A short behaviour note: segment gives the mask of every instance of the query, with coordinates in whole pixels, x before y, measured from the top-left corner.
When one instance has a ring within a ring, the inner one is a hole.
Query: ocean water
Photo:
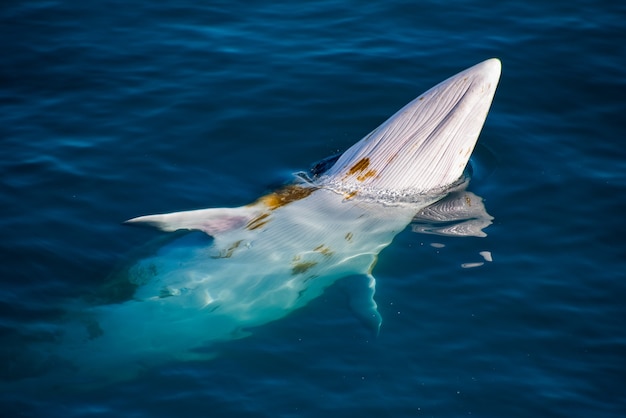
[[[1,415],[8,417],[259,417],[423,416],[428,417],[620,417],[626,414],[626,250],[624,219],[626,207],[626,31],[626,7],[619,2],[545,1],[362,2],[333,0],[310,2],[195,2],[183,1],[150,2],[7,1],[0,9],[0,142],[0,343]],[[52,326],[73,302],[97,290],[128,253],[163,233],[121,225],[122,221],[142,214],[247,204],[322,158],[348,148],[409,101],[448,76],[492,56],[503,60],[502,79],[472,162],[473,176],[468,190],[482,197],[493,220],[486,237],[448,237],[405,230],[381,253],[373,273],[377,278],[376,300],[384,323],[376,337],[350,311],[343,286],[332,286],[305,307],[253,330],[250,336],[222,343],[213,359],[150,366],[134,378],[79,391],[37,389],[44,367],[24,348],[54,337]],[[494,261],[485,263],[481,251],[490,251]]]

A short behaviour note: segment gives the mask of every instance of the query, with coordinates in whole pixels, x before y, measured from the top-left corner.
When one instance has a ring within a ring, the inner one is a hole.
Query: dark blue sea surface
[[[626,5],[613,1],[395,1],[213,2],[169,1],[9,1],[0,6],[0,380],[0,414],[4,417],[275,417],[414,416],[437,417],[622,417],[626,415],[626,35]],[[495,218],[485,237],[448,237],[403,230],[381,254],[373,273],[377,278],[376,299],[383,322],[378,337],[359,322],[348,305],[344,287],[338,284],[304,307],[252,331],[248,337],[222,343],[213,359],[171,363],[148,368],[134,378],[84,390],[38,390],[38,381],[47,368],[27,348],[54,337],[54,326],[71,304],[98,289],[127,254],[163,233],[121,225],[122,221],[142,214],[245,205],[323,158],[348,148],[413,98],[456,72],[493,56],[503,60],[502,78],[472,162],[473,176],[468,190],[484,198],[487,211]],[[481,251],[491,251],[493,262],[484,261]]]

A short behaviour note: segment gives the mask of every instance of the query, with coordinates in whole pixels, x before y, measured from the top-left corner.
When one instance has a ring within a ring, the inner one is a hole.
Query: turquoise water
[[[3,416],[64,417],[105,416],[360,416],[617,417],[626,414],[626,304],[626,252],[624,214],[626,195],[625,100],[626,7],[614,2],[412,2],[393,1],[370,5],[332,0],[300,3],[222,2],[200,5],[189,2],[8,2],[1,8],[0,125],[0,212],[0,334],[2,355],[0,404]],[[161,233],[120,225],[123,220],[143,214],[246,204],[321,159],[349,147],[417,95],[458,71],[494,55],[504,62],[501,82],[475,154],[470,190],[484,198],[487,211],[495,218],[485,237],[445,237],[404,231],[381,253],[373,274],[377,277],[376,301],[384,321],[378,338],[359,322],[348,306],[344,286],[333,286],[308,305],[279,320],[255,329],[250,337],[223,343],[213,360],[171,363],[148,369],[134,379],[85,391],[38,391],[37,382],[45,367],[19,350],[54,337],[51,327],[72,303],[99,288],[125,255]],[[465,269],[462,264],[483,261],[480,251],[491,251],[493,262]]]

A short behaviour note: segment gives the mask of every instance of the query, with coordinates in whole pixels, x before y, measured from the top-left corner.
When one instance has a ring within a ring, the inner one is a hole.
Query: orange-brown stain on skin
[[[367,172],[359,176],[357,176],[357,180],[361,182],[365,181],[367,178],[372,177],[376,174],[376,171],[374,170],[368,170]]]
[[[358,192],[355,190],[345,194],[344,197],[347,200],[349,200],[353,198],[357,195]]]
[[[240,245],[242,241],[243,240],[239,240],[234,243],[228,248],[226,253],[225,258],[230,258],[234,252]]]
[[[262,204],[272,211],[293,202],[307,197],[313,193],[318,188],[314,187],[306,187],[299,185],[288,185],[271,193],[261,197],[254,202],[248,205],[248,207],[254,206],[258,204]],[[262,227],[270,221],[269,217],[271,213],[265,212],[249,221],[245,227],[249,230],[254,230]]]
[[[292,269],[292,275],[295,275],[304,273],[317,264],[317,262],[302,262],[294,265]]]
[[[219,255],[215,256],[212,256],[212,258],[231,258],[235,250],[239,247],[243,240],[239,240],[235,242],[226,250],[222,250]]]
[[[255,203],[264,203],[270,210],[274,210],[293,202],[307,197],[313,193],[318,188],[312,187],[305,187],[298,185],[289,185],[258,199]]]
[[[357,173],[361,172],[365,170],[369,167],[370,163],[370,161],[368,157],[364,157],[351,167],[347,173],[346,176],[353,175]]]
[[[264,213],[249,221],[246,227],[246,228],[250,230],[254,230],[259,228],[265,225],[269,221],[268,217],[270,216],[269,213]]]
[[[348,177],[352,175],[357,175],[357,180],[361,182],[365,181],[368,178],[372,177],[376,175],[376,170],[371,169],[367,170],[370,165],[370,161],[369,157],[365,157],[360,160],[354,165],[350,168],[344,177],[344,181]]]
[[[345,235],[345,239],[350,242],[352,240],[353,236],[354,235],[350,232],[349,232]]]
[[[330,248],[322,244],[315,248],[314,251],[319,253],[326,257],[331,257],[334,253]]]
[[[465,199],[465,201],[467,205],[471,207],[472,203],[471,199],[468,194],[467,196],[466,194]]]
[[[317,264],[317,262],[309,261],[307,262],[295,262],[292,267],[292,275],[294,275],[301,274],[306,272]]]

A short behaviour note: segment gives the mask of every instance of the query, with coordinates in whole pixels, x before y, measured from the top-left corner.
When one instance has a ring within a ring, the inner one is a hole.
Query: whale
[[[293,180],[255,200],[237,207],[201,209],[139,216],[124,222],[129,225],[155,227],[164,235],[116,268],[96,301],[71,311],[73,327],[66,327],[48,353],[75,375],[81,376],[80,384],[135,376],[143,370],[171,362],[212,358],[216,344],[249,336],[255,328],[277,320],[310,303],[336,282],[350,278],[349,304],[358,319],[375,334],[381,333],[382,319],[375,300],[377,282],[373,273],[380,253],[410,224],[416,232],[463,236],[484,236],[484,228],[492,222],[480,197],[467,190],[467,166],[489,112],[501,74],[501,62],[494,57],[459,72],[421,94],[341,154],[322,160],[306,171],[296,174]]]

